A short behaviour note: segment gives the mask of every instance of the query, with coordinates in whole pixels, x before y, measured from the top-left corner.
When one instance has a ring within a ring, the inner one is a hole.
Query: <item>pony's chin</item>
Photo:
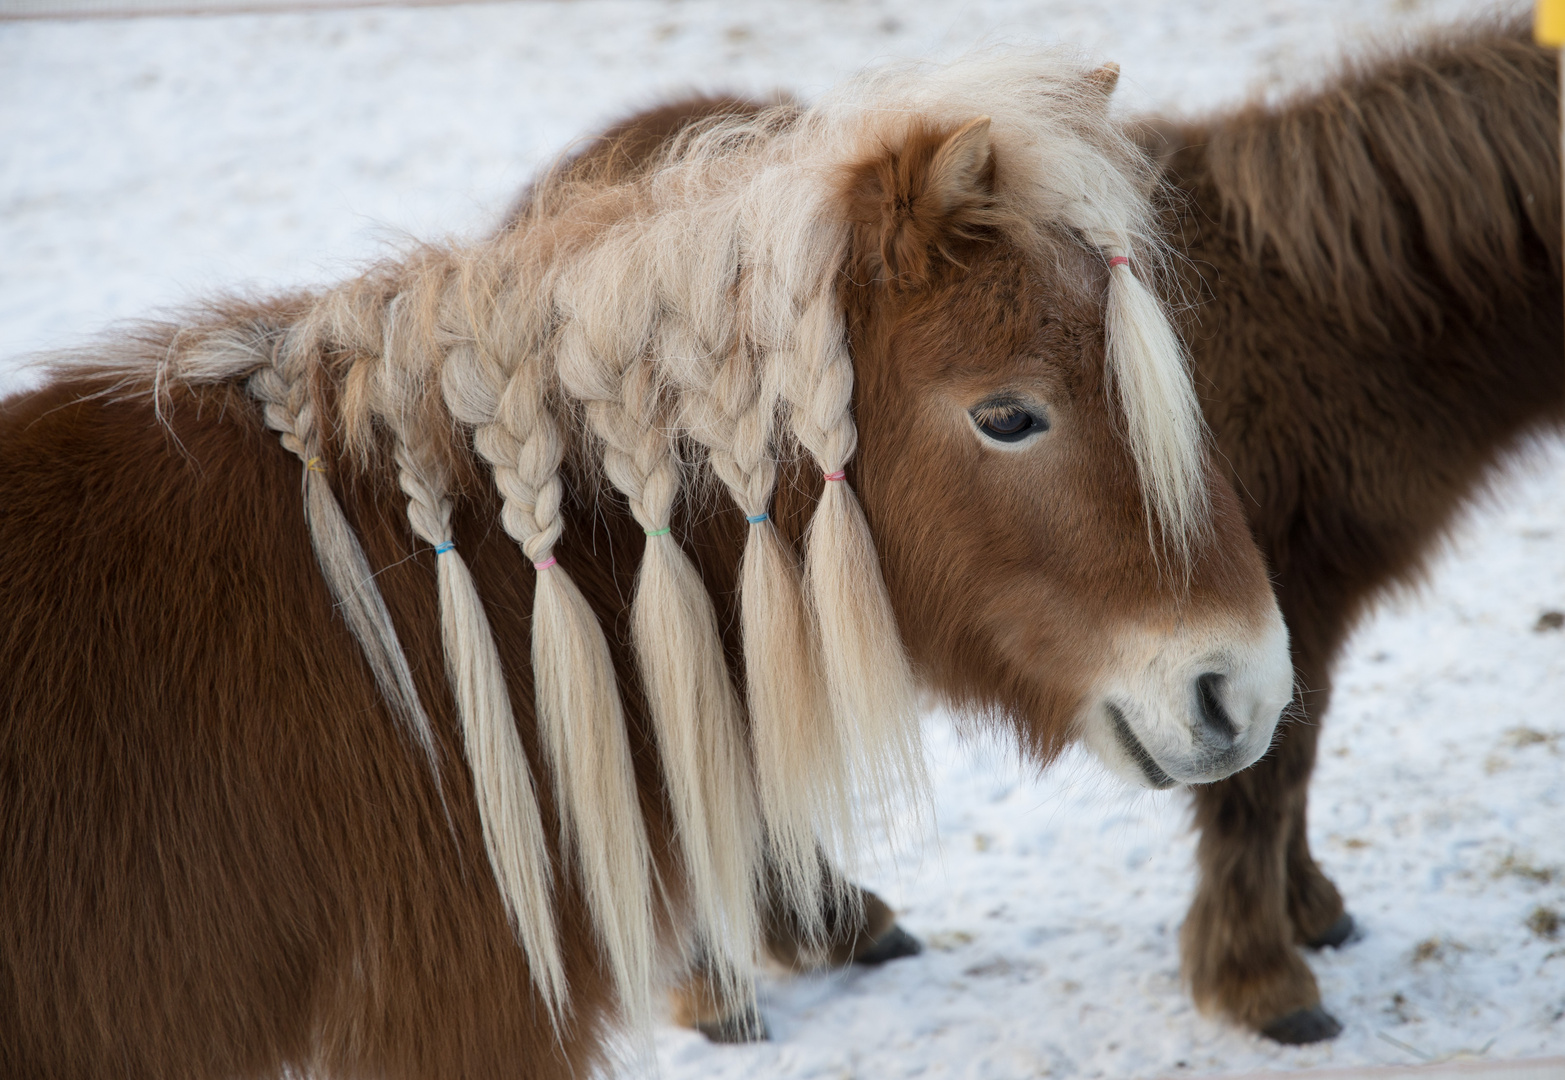
[[[1197,748],[1183,754],[1153,753],[1130,722],[1127,710],[1107,702],[1101,709],[1104,716],[1092,719],[1085,727],[1083,741],[1112,773],[1130,785],[1157,790],[1165,790],[1179,785],[1208,783],[1223,779],[1251,765],[1264,754],[1271,742],[1271,728],[1267,728],[1263,737],[1256,737],[1223,749]]]

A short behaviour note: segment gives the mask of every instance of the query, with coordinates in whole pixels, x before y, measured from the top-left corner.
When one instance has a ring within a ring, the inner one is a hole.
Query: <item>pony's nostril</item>
[[[1224,746],[1231,745],[1238,736],[1239,731],[1221,700],[1220,691],[1225,677],[1220,673],[1209,672],[1201,675],[1196,680],[1197,698],[1201,722],[1206,731]]]

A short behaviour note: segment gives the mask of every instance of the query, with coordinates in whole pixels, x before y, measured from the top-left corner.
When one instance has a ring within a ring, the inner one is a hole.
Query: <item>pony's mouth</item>
[[[1141,771],[1151,787],[1160,790],[1174,787],[1178,782],[1159,766],[1157,762],[1137,738],[1120,708],[1109,701],[1106,706],[1117,739],[1126,753]]]

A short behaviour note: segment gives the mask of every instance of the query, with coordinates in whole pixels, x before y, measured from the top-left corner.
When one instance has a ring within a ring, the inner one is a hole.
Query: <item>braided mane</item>
[[[850,843],[857,799],[890,802],[924,789],[915,692],[867,522],[848,482],[826,483],[800,561],[767,519],[781,460],[802,452],[830,479],[854,457],[853,378],[841,298],[854,235],[841,190],[849,168],[932,126],[962,127],[987,117],[996,171],[987,221],[1040,260],[1069,243],[1109,258],[1108,359],[1148,504],[1175,547],[1186,548],[1205,526],[1202,427],[1180,347],[1149,288],[1165,257],[1154,234],[1150,166],[1107,114],[1104,83],[1061,54],[1001,53],[938,68],[905,67],[861,77],[807,108],[786,105],[694,125],[647,170],[612,180],[560,171],[541,181],[516,226],[481,244],[428,247],[298,304],[278,326],[189,326],[162,360],[154,381],[243,379],[300,462],[319,563],[395,712],[426,750],[433,744],[369,567],[320,473],[320,428],[343,431],[350,453],[331,470],[385,459],[394,462],[414,535],[437,551],[443,642],[493,873],[540,992],[560,1018],[568,1005],[553,914],[551,866],[534,783],[553,783],[566,843],[627,1019],[645,1019],[654,975],[653,873],[618,689],[602,627],[554,553],[561,536],[566,454],[582,456],[626,503],[648,537],[631,610],[633,645],[670,794],[698,946],[729,971],[747,966],[756,940],[754,892],[765,860],[800,901],[825,889],[817,851]],[[502,526],[537,567],[531,640],[538,724],[550,778],[531,776],[477,588],[451,535],[455,479],[482,473],[503,497]],[[746,691],[741,702],[723,654],[712,600],[669,526],[679,500],[713,477],[750,522],[740,578]]]

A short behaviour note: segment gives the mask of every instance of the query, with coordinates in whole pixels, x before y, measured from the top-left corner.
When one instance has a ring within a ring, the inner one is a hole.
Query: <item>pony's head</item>
[[[1147,236],[1146,175],[1101,108],[1113,69],[1051,86],[1045,123],[924,114],[844,172],[839,191],[854,232],[843,294],[852,336],[858,452],[849,475],[865,504],[903,641],[928,686],[960,709],[1011,720],[1035,759],[1046,760],[1077,734],[1114,770],[1132,782],[1158,787],[1219,779],[1254,762],[1266,749],[1292,688],[1287,638],[1266,572],[1231,484],[1213,464],[1179,345],[1141,279],[1158,271],[1162,252]]]

